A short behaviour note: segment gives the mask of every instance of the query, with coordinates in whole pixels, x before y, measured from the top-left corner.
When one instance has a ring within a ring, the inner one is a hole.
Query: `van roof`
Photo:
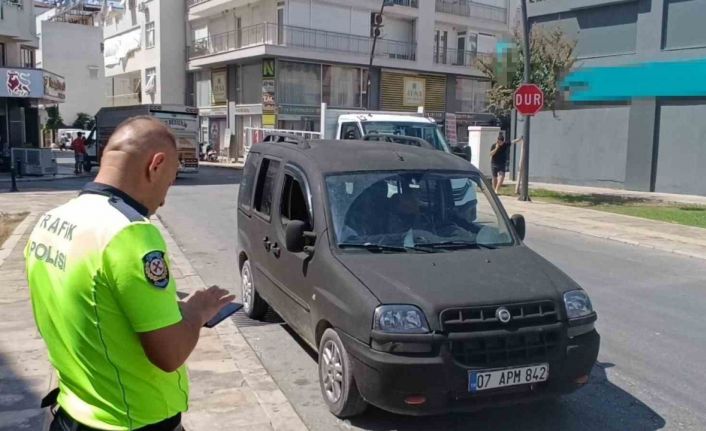
[[[435,124],[434,119],[417,114],[379,114],[362,112],[358,114],[344,114],[339,116],[339,122],[358,122],[356,121],[367,122],[373,121],[380,122],[407,122],[412,123]]]
[[[265,142],[254,145],[250,151],[254,152],[286,157],[287,153],[294,151],[300,154],[312,162],[323,173],[329,174],[339,172],[366,171],[421,170],[438,170],[461,171],[480,174],[478,169],[462,158],[442,151],[395,143],[376,141],[348,140],[310,140],[306,145],[279,142],[273,143]]]

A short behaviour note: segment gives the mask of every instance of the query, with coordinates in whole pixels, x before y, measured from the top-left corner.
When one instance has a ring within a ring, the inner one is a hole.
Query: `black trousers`
[[[83,425],[79,423],[69,416],[66,412],[59,408],[56,413],[54,419],[51,424],[49,431],[100,431],[100,430]],[[181,424],[181,414],[178,415],[155,424],[154,424],[141,428],[135,431],[185,431]]]

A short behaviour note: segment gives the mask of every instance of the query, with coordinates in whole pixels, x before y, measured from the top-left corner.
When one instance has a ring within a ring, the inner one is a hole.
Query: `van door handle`
[[[276,258],[279,258],[280,256],[280,248],[276,242],[271,246],[271,250],[273,254]]]
[[[271,248],[272,244],[268,237],[267,236],[263,238],[263,243],[266,251],[269,252]]]

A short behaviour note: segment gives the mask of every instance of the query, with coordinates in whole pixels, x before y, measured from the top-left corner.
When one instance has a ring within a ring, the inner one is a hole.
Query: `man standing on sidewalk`
[[[74,173],[77,174],[81,173],[83,170],[83,162],[86,152],[86,142],[82,132],[77,132],[77,138],[73,140],[71,144],[71,148],[74,152],[75,160],[75,168]]]
[[[189,385],[184,363],[198,341],[201,327],[232,299],[225,290],[215,287],[194,293],[181,304],[177,299],[175,282],[170,273],[166,245],[158,229],[149,222],[149,218],[163,203],[168,190],[175,178],[178,166],[175,138],[161,122],[147,117],[135,117],[118,126],[105,148],[96,182],[88,184],[76,198],[42,216],[33,231],[25,250],[28,278],[34,314],[39,331],[48,347],[49,359],[59,374],[58,409],[51,427],[51,431],[89,430],[181,431],[181,413],[187,409]],[[53,390],[46,402],[53,405],[52,395],[58,396]]]
[[[491,164],[492,184],[496,193],[498,193],[503,185],[509,159],[509,152],[511,145],[519,142],[523,138],[519,138],[507,143],[502,132],[498,137],[496,142],[491,147],[490,156],[491,154]]]

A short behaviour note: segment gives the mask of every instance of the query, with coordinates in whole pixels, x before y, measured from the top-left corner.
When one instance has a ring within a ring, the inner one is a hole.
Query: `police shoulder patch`
[[[162,251],[155,250],[148,253],[143,256],[144,273],[147,280],[156,287],[163,289],[169,284],[169,270]]]

